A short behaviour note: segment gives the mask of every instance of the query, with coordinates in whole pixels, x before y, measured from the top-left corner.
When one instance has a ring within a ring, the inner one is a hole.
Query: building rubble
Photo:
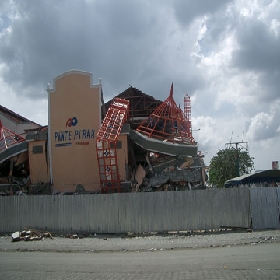
[[[129,149],[130,159],[128,166],[128,181],[131,181],[131,185],[132,191],[140,192],[161,191],[177,191],[184,190],[201,189],[205,188],[205,183],[207,179],[203,158],[198,151],[198,147],[192,136],[190,99],[188,95],[185,96],[184,112],[178,107],[173,98],[173,83],[168,98],[160,104],[147,116],[140,123],[135,112],[135,108],[130,108],[129,114],[133,113],[137,123],[130,122],[123,125],[122,129],[122,133],[128,135],[131,144]],[[135,102],[131,95],[125,98]],[[138,108],[140,107],[138,102]]]
[[[145,192],[156,191],[180,191],[185,190],[200,189],[204,188],[205,181],[205,177],[203,175],[204,170],[201,162],[199,157],[194,158],[189,156],[185,157],[180,156],[176,157],[167,156],[163,154],[153,153],[155,152],[149,152],[147,157],[147,161],[149,163],[145,169],[140,163],[135,172],[134,191],[141,191]]]
[[[34,229],[25,229],[27,230],[19,231],[12,233],[12,242],[25,241],[34,241],[43,240],[44,237],[53,239],[53,237],[51,233],[49,232],[44,232]]]
[[[179,108],[173,98],[173,83],[169,95],[165,101],[157,100],[132,87],[127,90],[102,106],[103,121],[97,138],[100,148],[97,147],[97,158],[99,169],[101,191],[88,192],[82,184],[78,184],[72,194],[77,194],[125,192],[177,191],[203,189],[206,185],[207,177],[203,157],[199,153],[197,144],[192,135],[190,97],[186,95],[184,101],[184,111]],[[45,194],[54,194],[51,183],[38,181],[37,184],[31,184],[28,154],[28,141],[43,141],[41,153],[45,152],[46,166],[48,166],[48,126],[27,130],[26,140],[6,128],[1,123],[0,156],[0,195]],[[125,180],[119,180],[117,155],[119,135],[127,135],[127,160],[122,167],[125,172]],[[37,146],[33,146],[35,154]],[[67,192],[62,194],[71,194]]]

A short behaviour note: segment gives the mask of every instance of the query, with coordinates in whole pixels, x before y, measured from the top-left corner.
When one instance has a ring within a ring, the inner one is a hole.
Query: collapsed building
[[[78,71],[69,71],[54,79],[54,87],[48,86],[48,126],[31,128],[26,130],[26,137],[16,141],[17,134],[12,135],[10,130],[10,138],[14,140],[9,146],[5,145],[7,131],[2,124],[0,143],[0,162],[7,163],[11,157],[18,157],[21,153],[18,147],[16,153],[6,153],[17,146],[24,146],[28,150],[29,182],[28,193],[108,193],[123,192],[172,191],[197,189],[204,188],[206,178],[203,159],[198,153],[198,146],[192,135],[190,98],[187,94],[184,99],[184,110],[178,107],[173,97],[173,83],[167,97],[164,101],[160,101],[131,86],[108,102],[104,103],[101,79],[96,85],[92,85],[92,75],[86,72]]]
[[[40,127],[40,125],[19,115],[5,107],[0,105],[0,194],[15,193],[23,187],[28,185],[29,170],[28,151],[28,144],[25,140],[26,136],[26,130],[31,129],[36,129]]]

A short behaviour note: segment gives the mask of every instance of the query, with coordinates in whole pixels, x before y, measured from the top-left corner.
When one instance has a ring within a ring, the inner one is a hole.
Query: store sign
[[[87,140],[93,139],[95,136],[95,129],[70,129],[75,127],[78,123],[78,121],[76,117],[72,117],[74,118],[69,118],[66,123],[66,128],[68,128],[67,130],[55,131],[54,134],[54,139],[55,145],[56,147],[71,146],[72,144],[77,145],[88,145],[91,143]]]

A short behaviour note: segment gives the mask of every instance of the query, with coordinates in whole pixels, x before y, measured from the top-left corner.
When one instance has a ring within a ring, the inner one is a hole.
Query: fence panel
[[[188,230],[211,229],[223,227],[250,227],[250,215],[249,190],[245,188],[235,188],[231,189],[217,189],[196,191],[172,192],[132,193],[92,195],[49,195],[0,197],[0,232],[10,232],[27,228],[35,228],[58,233],[80,232],[97,233],[147,232],[179,231]]]
[[[250,188],[251,205],[252,221],[252,225],[253,229],[271,229],[279,228],[279,202],[278,198],[277,193],[280,194],[277,188],[270,187],[264,188],[257,188]]]
[[[190,213],[190,218],[188,226],[193,229],[199,228],[200,229],[210,229],[224,227],[241,227],[248,228],[250,224],[249,192],[247,188],[233,188],[231,189],[217,189],[202,191],[192,192],[193,196],[189,199],[190,207],[187,211]]]

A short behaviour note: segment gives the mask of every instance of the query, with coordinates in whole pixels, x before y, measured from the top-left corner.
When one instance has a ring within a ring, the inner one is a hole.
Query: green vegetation
[[[244,150],[240,148],[234,149],[236,148],[230,148],[228,149],[224,149],[219,151],[216,156],[213,157],[210,163],[209,174],[209,179],[210,183],[218,187],[223,187],[226,180],[243,175],[249,173],[254,169],[254,165],[253,158],[251,158],[247,150]]]

